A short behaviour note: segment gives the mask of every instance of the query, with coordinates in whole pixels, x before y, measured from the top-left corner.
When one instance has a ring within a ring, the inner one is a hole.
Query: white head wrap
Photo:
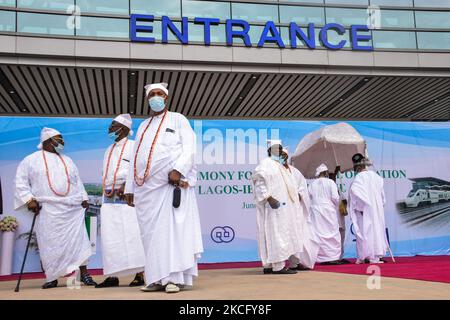
[[[273,139],[275,140],[267,140],[267,147],[268,149],[275,145],[282,145],[282,141],[277,139]]]
[[[37,147],[37,148],[41,150],[43,146],[43,142],[53,137],[61,134],[60,132],[54,129],[45,127],[41,130],[40,137],[40,142]]]
[[[321,164],[316,170],[316,176],[317,178],[320,174],[321,173],[325,171],[328,171],[328,169],[326,165],[325,164]]]
[[[144,87],[146,91],[146,98],[152,90],[157,89],[161,89],[166,95],[170,95],[169,94],[168,88],[167,90],[168,84],[166,83],[157,83],[153,84],[148,84]]]
[[[121,114],[114,118],[113,120],[125,126],[130,129],[129,135],[133,135],[133,131],[131,130],[132,124],[132,119],[130,115],[131,114]]]

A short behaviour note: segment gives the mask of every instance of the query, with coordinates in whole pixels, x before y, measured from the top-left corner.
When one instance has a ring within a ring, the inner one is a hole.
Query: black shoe
[[[58,283],[58,281],[57,280],[53,280],[55,281],[47,282],[43,285],[42,284],[42,289],[48,289],[57,287]]]
[[[83,284],[87,286],[96,286],[97,284],[92,278],[90,274],[86,273],[82,275],[81,275],[80,279]]]
[[[297,272],[297,271],[284,267],[284,268],[278,271],[274,271],[271,273],[276,274],[296,274]]]
[[[273,269],[271,268],[264,268],[263,270],[263,274],[272,274],[273,273]]]
[[[387,263],[389,262],[383,258],[378,259],[382,262]]]
[[[129,285],[129,287],[133,287],[146,285],[145,284],[144,278],[142,274],[136,274],[135,278],[134,279]]]
[[[341,259],[340,262],[340,264],[351,264],[351,262],[349,260],[345,259]]]
[[[340,265],[345,263],[341,262],[341,260],[336,260],[334,261],[328,261],[320,263],[320,265]]]
[[[297,271],[306,271],[311,270],[311,269],[304,266],[300,264],[297,265],[297,266],[293,268],[289,268],[289,269]]]
[[[119,286],[119,279],[116,277],[107,277],[102,283],[95,285],[95,288],[102,288],[111,287],[115,287]]]

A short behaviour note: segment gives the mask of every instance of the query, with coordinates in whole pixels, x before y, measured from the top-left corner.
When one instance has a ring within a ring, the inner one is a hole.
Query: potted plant
[[[2,244],[0,252],[0,275],[8,275],[12,274],[13,256],[14,243],[15,237],[15,233],[18,227],[18,223],[16,218],[12,216],[7,216],[0,220],[0,230],[2,233]]]

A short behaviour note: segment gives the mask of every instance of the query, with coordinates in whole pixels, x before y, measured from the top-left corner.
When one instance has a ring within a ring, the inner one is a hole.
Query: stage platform
[[[265,299],[363,299],[388,300],[407,299],[450,299],[450,284],[446,283],[386,277],[381,277],[381,289],[367,289],[368,275],[361,275],[331,272],[315,271],[302,271],[294,275],[263,275],[261,268],[231,268],[229,269],[218,269],[200,270],[199,277],[195,282],[194,289],[174,294],[167,294],[163,292],[149,293],[142,292],[137,288],[131,288],[127,286],[133,277],[121,278],[121,287],[98,289],[83,286],[79,289],[68,289],[65,285],[65,278],[60,279],[58,288],[46,290],[39,288],[45,280],[41,279],[28,279],[23,281],[19,293],[14,292],[16,281],[0,281],[0,299],[22,299],[27,300],[42,299],[46,300],[59,299],[79,299],[83,300],[108,299],[152,300],[163,299],[207,299],[230,300],[252,299],[256,300]],[[102,281],[103,276],[99,275],[93,277],[98,282]]]

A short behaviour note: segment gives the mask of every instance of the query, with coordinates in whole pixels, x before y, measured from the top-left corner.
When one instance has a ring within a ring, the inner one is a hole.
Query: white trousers
[[[272,268],[273,271],[279,271],[285,267],[286,263],[285,261],[281,261],[281,262],[274,263],[265,265],[262,267],[267,268]],[[295,268],[300,262],[300,261],[296,256],[292,255],[289,258],[289,267],[291,268]]]

